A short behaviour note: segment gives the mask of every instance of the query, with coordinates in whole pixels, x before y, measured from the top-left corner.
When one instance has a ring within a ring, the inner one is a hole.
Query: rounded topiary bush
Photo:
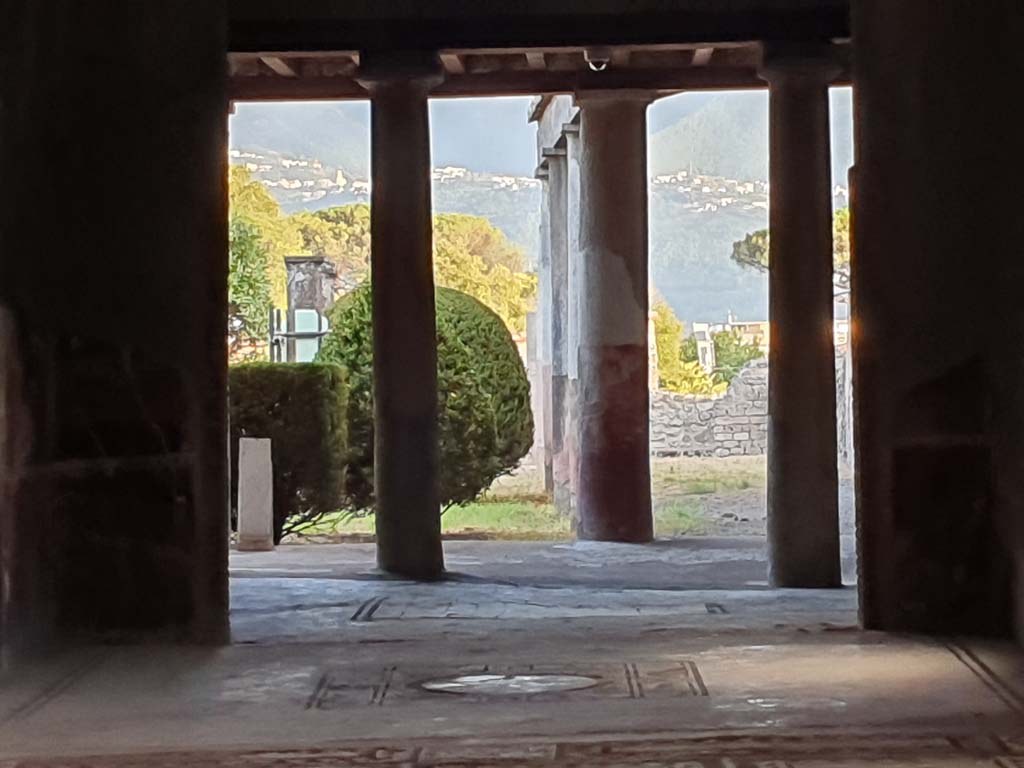
[[[445,507],[472,501],[499,476],[511,471],[532,446],[533,426],[528,378],[518,350],[501,318],[475,298],[450,288],[436,289],[438,356],[438,400],[440,447],[440,503]],[[331,332],[325,337],[317,360],[341,364],[348,371],[348,430],[349,450],[346,480],[347,505],[356,512],[373,508],[373,434],[371,292],[368,286],[361,286],[340,299],[329,314]]]

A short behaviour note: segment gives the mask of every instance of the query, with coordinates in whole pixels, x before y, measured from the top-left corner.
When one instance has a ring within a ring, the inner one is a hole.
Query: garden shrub
[[[347,375],[341,366],[322,363],[254,363],[232,366],[229,372],[233,507],[237,505],[237,467],[240,437],[271,438],[272,444],[274,514],[274,541],[279,542],[284,534],[300,530],[343,505],[347,447]]]
[[[453,289],[436,289],[440,458],[439,499],[443,507],[471,502],[499,476],[512,470],[532,446],[533,426],[528,378],[516,345],[500,317],[476,299]],[[369,511],[373,504],[373,433],[371,291],[365,285],[342,297],[330,312],[330,332],[324,340],[317,360],[342,364],[349,375],[348,415],[349,449],[346,483],[347,505],[352,511]]]

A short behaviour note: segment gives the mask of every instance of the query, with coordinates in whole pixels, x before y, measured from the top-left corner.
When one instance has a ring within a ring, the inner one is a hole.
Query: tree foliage
[[[518,333],[525,331],[526,315],[532,310],[536,292],[536,276],[525,271],[525,258],[520,248],[509,242],[504,233],[482,217],[459,214],[439,214],[434,217],[434,271],[437,285],[458,290],[475,297],[497,313],[512,330]],[[302,238],[304,249],[308,252],[326,256],[335,264],[343,280],[351,287],[365,280],[370,268],[370,208],[363,203],[295,214],[292,218]]]
[[[229,357],[234,360],[246,357],[251,345],[267,339],[271,301],[271,289],[268,250],[257,226],[245,218],[232,216],[229,226],[229,251],[228,296],[229,307],[228,328]]]
[[[850,213],[848,207],[836,211],[833,217],[833,259],[834,281],[837,286],[848,287],[849,283],[850,257]],[[765,270],[769,269],[769,255],[770,237],[768,228],[746,234],[743,240],[734,242],[731,259],[742,266]]]
[[[763,357],[763,353],[758,345],[745,342],[742,336],[736,329],[716,332],[712,336],[715,352],[715,363],[714,378],[716,382],[728,385],[733,379],[749,362]]]
[[[525,272],[525,259],[521,249],[508,241],[503,232],[482,217],[459,214],[439,214],[434,217],[434,264],[435,278],[438,285],[455,289],[474,297],[498,314],[509,328],[518,333],[525,332],[527,314],[533,309],[537,284],[536,275]]]
[[[684,338],[682,344],[682,357],[684,361],[691,362],[695,362],[699,361],[699,352],[695,336],[691,335]]]
[[[833,220],[833,244],[835,280],[836,284],[842,287],[849,287],[851,249],[850,242],[850,210],[847,206],[835,212]]]
[[[267,252],[269,276],[271,288],[271,298],[275,306],[284,307],[287,303],[287,278],[283,257],[306,253],[301,233],[292,217],[285,217],[276,201],[263,184],[253,178],[244,166],[234,165],[230,167],[229,190],[231,217],[246,220],[258,229]]]
[[[259,233],[266,252],[272,304],[281,308],[287,305],[287,279],[284,263],[284,256],[306,254],[322,255],[335,264],[342,281],[341,289],[351,289],[365,281],[369,273],[371,237],[369,205],[355,204],[283,216],[280,207],[263,184],[253,178],[244,166],[231,166],[230,179],[231,217],[251,223]],[[525,271],[526,263],[523,251],[485,218],[463,214],[439,214],[434,217],[434,259],[435,279],[438,286],[454,288],[473,296],[495,311],[515,333],[525,332],[527,314],[533,309],[536,292],[536,275]]]
[[[662,389],[683,394],[706,395],[717,394],[724,391],[726,384],[714,381],[695,360],[685,360],[683,354],[683,324],[676,316],[671,307],[663,300],[658,300],[653,303],[655,340],[658,354],[658,373],[659,385]]]
[[[436,243],[444,243],[457,250],[467,252],[479,257],[487,270],[503,266],[510,272],[519,273],[525,270],[525,258],[521,248],[511,243],[503,232],[483,217],[464,214],[442,213],[434,216],[434,235]]]
[[[519,352],[501,318],[476,299],[453,289],[438,288],[436,294],[438,357],[438,420],[440,443],[440,503],[445,507],[472,501],[499,476],[512,470],[528,451],[534,438],[529,383]],[[365,285],[342,297],[330,313],[331,329],[322,346],[317,360],[341,364],[348,372],[349,391],[348,412],[349,454],[347,460],[346,505],[356,513],[371,510],[374,502],[373,483],[374,438],[373,434],[371,292]]]
[[[468,249],[458,242],[437,238],[435,242],[434,263],[435,278],[438,285],[460,291],[474,297],[498,314],[509,328],[518,333],[525,332],[527,314],[533,309],[537,284],[536,274],[522,272],[514,272],[503,263],[488,267],[484,257]]]
[[[733,244],[732,259],[741,266],[754,268],[767,271],[769,262],[769,229],[762,229],[747,234],[744,239]]]
[[[369,270],[371,237],[370,232],[370,208],[365,203],[328,208],[314,212],[301,212],[293,215],[292,219],[299,231],[306,251],[328,258],[335,266],[344,283],[351,287],[365,281]]]

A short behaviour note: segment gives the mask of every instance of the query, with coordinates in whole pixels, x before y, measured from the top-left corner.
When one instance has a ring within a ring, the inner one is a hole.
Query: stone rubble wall
[[[767,444],[768,406],[768,366],[765,358],[750,363],[736,376],[724,394],[715,396],[684,395],[661,390],[651,391],[651,453],[656,456],[694,456],[717,457],[765,454]]]
[[[719,457],[765,454],[767,449],[768,395],[768,360],[762,359],[751,363],[734,379],[726,393],[716,396],[683,395],[662,390],[651,390],[651,453],[656,456],[692,456]],[[848,350],[836,356],[836,384],[838,457],[843,466],[852,467],[854,451],[853,432],[852,361]]]

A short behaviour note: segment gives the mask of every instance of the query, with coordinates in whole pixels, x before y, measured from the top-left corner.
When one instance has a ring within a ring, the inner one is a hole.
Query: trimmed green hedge
[[[345,370],[339,365],[320,363],[255,363],[232,366],[229,371],[230,413],[232,467],[232,505],[237,508],[237,466],[240,437],[271,438],[272,444],[274,509],[274,540],[278,543],[284,534],[298,530],[344,505],[347,438],[348,389]]]
[[[499,476],[512,470],[532,446],[533,428],[528,377],[517,348],[501,318],[476,299],[453,289],[437,288],[436,295],[440,453],[440,501],[444,507],[471,502]],[[349,450],[346,482],[347,506],[354,511],[370,510],[373,505],[373,427],[371,293],[367,285],[346,294],[330,312],[330,333],[325,338],[317,359],[342,364],[349,373]]]

